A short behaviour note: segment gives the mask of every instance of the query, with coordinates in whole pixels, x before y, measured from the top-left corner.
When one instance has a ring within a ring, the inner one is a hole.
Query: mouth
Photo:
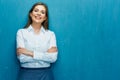
[[[35,16],[35,18],[39,20],[42,19],[40,16]]]

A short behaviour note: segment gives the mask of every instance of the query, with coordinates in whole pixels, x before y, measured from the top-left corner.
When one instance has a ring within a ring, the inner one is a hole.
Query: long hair
[[[46,11],[46,17],[47,17],[45,21],[42,22],[42,26],[46,29],[44,30],[48,30],[49,29],[48,24],[49,26],[48,15],[48,9],[47,5],[41,2],[38,2],[34,4],[30,10],[28,16],[28,21],[24,28],[28,28],[30,25],[31,23],[32,25],[32,20],[30,16],[30,14],[37,5],[41,5],[45,7]]]

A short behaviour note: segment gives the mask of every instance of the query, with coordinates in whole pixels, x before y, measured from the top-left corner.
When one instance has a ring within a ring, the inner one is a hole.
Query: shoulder
[[[26,31],[26,29],[22,28],[20,29],[18,29],[17,34],[20,34]]]
[[[46,33],[49,35],[55,35],[54,31],[48,30],[46,30]]]

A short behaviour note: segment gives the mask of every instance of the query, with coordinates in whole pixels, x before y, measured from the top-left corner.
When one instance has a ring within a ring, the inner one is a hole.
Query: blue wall
[[[44,2],[49,6],[50,25],[50,29],[54,31],[56,33],[57,41],[59,52],[58,61],[54,64],[53,68],[55,77],[56,80],[120,80],[120,26],[120,0],[51,0],[41,0]],[[15,41],[16,31],[24,26],[27,20],[27,14],[32,5],[39,0],[0,0],[0,80],[16,80],[19,68],[19,64],[16,58],[15,47]]]

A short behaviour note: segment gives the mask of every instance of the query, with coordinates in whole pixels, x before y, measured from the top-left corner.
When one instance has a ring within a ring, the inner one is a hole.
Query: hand
[[[53,47],[47,50],[49,51],[46,52],[50,53],[57,52],[58,51],[56,47]]]
[[[23,48],[19,47],[18,49],[17,47],[17,53],[18,55],[23,54],[27,51],[25,48]]]
[[[29,56],[33,57],[33,52],[28,50],[24,48],[19,47],[18,49],[17,47],[17,55],[23,54]]]

